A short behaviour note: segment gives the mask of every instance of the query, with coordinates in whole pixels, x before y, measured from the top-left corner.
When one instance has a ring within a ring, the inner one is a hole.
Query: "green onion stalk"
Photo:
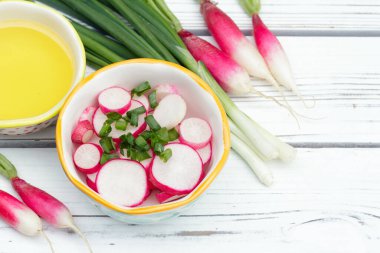
[[[182,29],[181,23],[170,10],[164,0],[104,0],[100,1],[94,0],[43,0],[45,4],[55,7],[69,16],[67,7],[77,15],[79,21],[85,20],[91,27],[73,21],[73,25],[84,40],[85,47],[91,50],[87,59],[102,67],[105,62],[114,62],[124,59],[139,57],[145,57],[177,62],[199,75],[211,88],[220,100],[231,122],[232,138],[232,148],[239,153],[242,157],[258,175],[259,179],[266,185],[270,184],[270,173],[265,169],[265,165],[262,160],[280,159],[284,161],[291,161],[295,156],[295,149],[289,145],[283,142],[263,128],[238,108],[219,85],[202,62],[197,62],[190,53],[177,33]],[[153,96],[149,102],[155,103]],[[57,7],[56,1],[62,4]],[[98,31],[106,32],[107,36]],[[125,24],[126,19],[129,25]]]

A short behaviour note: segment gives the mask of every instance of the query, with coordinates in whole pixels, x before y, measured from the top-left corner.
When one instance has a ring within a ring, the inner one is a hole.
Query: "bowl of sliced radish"
[[[190,71],[178,65],[164,61],[149,59],[135,59],[113,64],[101,69],[84,79],[70,95],[63,107],[58,120],[56,136],[58,153],[63,168],[68,178],[75,186],[89,197],[92,202],[106,214],[120,221],[136,224],[151,223],[177,216],[192,205],[205,191],[219,173],[224,165],[230,149],[228,121],[221,104],[212,91],[202,79]]]

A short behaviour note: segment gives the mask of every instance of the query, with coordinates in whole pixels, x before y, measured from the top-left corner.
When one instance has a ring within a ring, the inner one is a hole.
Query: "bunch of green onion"
[[[89,63],[95,68],[99,68],[115,62],[133,58],[152,58],[164,60],[180,64],[201,76],[212,89],[222,103],[230,121],[232,148],[246,161],[256,174],[261,182],[268,186],[273,183],[273,177],[263,161],[278,159],[289,161],[295,158],[295,149],[268,132],[238,108],[215,80],[202,62],[198,62],[192,57],[176,31],[176,27],[180,26],[179,21],[169,9],[163,0],[37,0],[62,12],[71,19],[74,26],[78,32],[86,48],[86,56]]]

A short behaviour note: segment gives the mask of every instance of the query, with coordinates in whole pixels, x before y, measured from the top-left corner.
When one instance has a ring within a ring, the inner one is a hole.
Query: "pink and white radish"
[[[292,91],[299,97],[302,99],[295,81],[288,58],[281,44],[277,38],[267,27],[260,18],[259,14],[261,7],[260,0],[240,0],[240,2],[243,7],[250,16],[252,16],[253,30],[253,35],[258,49],[260,53],[264,59],[267,65],[273,76],[279,84]]]
[[[33,210],[36,214],[49,223],[58,228],[69,228],[76,232],[79,236],[80,235],[86,244],[90,252],[92,252],[91,248],[87,240],[75,224],[72,216],[68,208],[61,202],[55,198],[44,191],[38,188],[31,185],[22,179],[18,177],[16,168],[14,166],[4,155],[0,154],[0,166],[3,170],[0,170],[0,174],[1,174],[10,180],[12,185],[14,189],[18,194],[26,205]]]
[[[199,149],[196,149],[197,152],[201,158],[203,165],[204,166],[208,166],[206,165],[210,162],[212,155],[212,145],[213,144],[209,143],[204,147]]]
[[[169,194],[165,192],[160,192],[155,195],[155,196],[157,200],[160,204],[169,202],[177,200],[187,195],[175,195]]]
[[[146,123],[144,119],[145,118],[147,114],[143,114],[139,115],[138,120],[138,126],[133,126],[129,124],[126,130],[124,131],[119,130],[115,128],[115,123],[111,123],[112,130],[109,136],[115,139],[117,139],[122,135],[129,132],[136,136],[137,135],[144,131],[146,127]],[[95,113],[93,119],[93,124],[95,132],[98,135],[103,126],[104,122],[108,119],[106,114],[104,114],[100,108],[98,108]],[[130,110],[131,110],[135,109],[142,106],[144,105],[139,102],[134,100],[132,100],[130,108]]]
[[[133,100],[140,102],[145,108],[147,112],[150,111],[150,106],[148,98],[144,95],[139,96],[135,95],[133,96]]]
[[[101,167],[100,162],[103,151],[101,147],[99,145],[91,143],[87,143],[89,144],[83,144],[77,148],[77,149],[74,153],[73,157],[74,163],[79,171],[86,174],[92,174],[97,172],[100,168]]]
[[[93,190],[97,192],[96,183],[96,179],[97,173],[92,173],[94,174],[87,174],[86,177],[86,184]]]
[[[93,127],[90,121],[86,120],[82,121],[79,121],[77,125],[75,127],[72,133],[71,138],[74,143],[82,144],[83,143],[87,143],[92,137],[94,133]]]
[[[0,218],[16,230],[21,233],[28,236],[35,236],[39,235],[42,231],[42,224],[40,218],[28,207],[20,201],[11,195],[4,191],[0,190]]]
[[[166,96],[172,94],[179,94],[179,92],[176,86],[175,85],[167,84],[161,84],[155,87],[156,93],[156,97],[158,102],[159,102]]]
[[[88,122],[92,123],[93,114],[94,114],[97,108],[93,106],[88,106],[82,113],[80,117],[78,122],[85,121],[90,121]]]
[[[194,148],[195,149],[199,149],[205,147],[210,142],[212,135],[212,131],[210,126],[205,120],[198,118],[192,117],[194,118],[188,118],[182,121],[179,127],[179,131],[180,135],[179,138],[181,142],[186,144]]]
[[[187,108],[186,102],[184,100],[180,95],[175,94],[171,94],[164,97],[154,111],[153,116],[157,122],[161,127],[165,127],[169,129],[176,127],[184,118],[186,114]]]
[[[172,157],[165,163],[156,155],[154,159],[150,171],[150,180],[157,188],[164,192],[174,195],[180,195],[190,193],[199,183],[203,176],[203,168],[201,158],[195,150],[189,146],[184,144],[167,144],[164,149],[172,149]]]
[[[98,192],[103,198],[113,203],[124,206],[131,207],[137,206],[141,204],[149,194],[147,175],[144,167],[139,163],[135,161],[123,159],[116,159],[110,161],[103,165],[96,178],[96,184]]]
[[[272,76],[263,58],[260,54],[255,46],[250,42],[248,40],[230,17],[209,0],[201,0],[201,11],[210,32],[222,50],[232,58],[241,66],[246,69],[248,73],[252,76],[264,79],[275,85],[277,83]]]
[[[185,30],[182,30],[178,33],[181,38],[194,58],[198,61],[202,61],[204,63],[211,73],[221,86],[227,93],[239,95],[251,92],[250,78],[246,70],[239,65],[225,53],[214,46],[210,43],[195,35]]]
[[[120,87],[112,87],[104,90],[99,94],[98,99],[99,106],[104,114],[106,114],[110,112],[116,112],[122,114],[123,114],[128,111],[131,105],[131,97],[130,93],[126,90]]]

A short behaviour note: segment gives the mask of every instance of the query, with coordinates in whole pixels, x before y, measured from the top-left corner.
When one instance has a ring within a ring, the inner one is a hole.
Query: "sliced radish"
[[[112,87],[107,89],[106,89],[101,92],[98,97],[98,102],[102,112],[106,114],[110,112],[116,112],[122,114],[124,114],[130,108],[131,104],[131,96],[129,92],[124,89],[120,87]]]
[[[79,122],[84,121],[90,121],[88,122],[92,123],[92,119],[95,112],[97,108],[93,106],[90,106],[86,108],[82,113],[79,119]]]
[[[204,166],[208,164],[208,163],[211,159],[212,153],[212,146],[210,142],[209,144],[202,148],[196,150],[201,158],[202,162]]]
[[[115,123],[111,123],[112,130],[109,136],[117,140],[120,136],[129,132],[133,134],[135,136],[139,134],[145,130],[146,126],[145,117],[146,117],[146,113],[144,114],[139,115],[138,122],[138,126],[136,127],[129,124],[126,130],[127,131],[122,131],[115,128]],[[98,135],[104,123],[107,119],[107,115],[104,114],[100,108],[98,108],[95,113],[93,119],[93,121],[94,129],[97,135]],[[130,110],[143,106],[140,102],[133,100],[132,100],[130,108]]]
[[[164,97],[152,114],[161,127],[165,127],[169,129],[176,127],[184,118],[186,114],[187,107],[185,102],[183,98],[179,95],[175,94],[171,94]]]
[[[186,118],[180,125],[179,131],[180,133],[180,141],[187,144],[196,149],[199,149],[206,146],[210,141],[212,136],[212,131],[210,126],[205,120],[198,118]]]
[[[161,84],[157,86],[156,85],[155,91],[156,89],[156,97],[158,102],[159,102],[166,96],[172,94],[179,94],[179,92],[176,86],[168,84]]]
[[[96,179],[96,184],[99,194],[107,200],[113,203],[129,207],[139,206],[149,194],[147,175],[145,170],[141,164],[135,161],[123,159],[117,159],[107,162],[100,170]]]
[[[84,121],[82,121],[78,122],[78,123],[74,129],[71,136],[72,142],[80,144],[85,143],[87,143],[92,137],[94,133],[93,127],[90,121],[86,120]]]
[[[139,96],[135,95],[133,96],[133,100],[140,102],[145,108],[147,112],[150,110],[150,106],[148,98],[144,95]]]
[[[92,173],[94,174],[87,174],[86,177],[86,182],[89,187],[93,190],[97,192],[96,183],[95,184],[96,180],[97,173]]]
[[[89,144],[82,144],[82,145],[78,147],[73,156],[73,159],[76,166],[79,171],[86,174],[91,174],[97,172],[100,168],[100,161],[102,154],[102,148],[98,145],[91,143],[87,143]]]
[[[172,195],[165,192],[160,192],[155,195],[157,200],[160,204],[170,202],[181,198],[187,195]]]
[[[150,171],[150,178],[152,183],[159,189],[164,192],[174,195],[186,194],[192,191],[199,183],[203,175],[203,169],[201,158],[195,150],[189,146],[184,144],[167,144],[164,149],[172,149],[172,156],[165,164],[157,155],[154,159]]]

